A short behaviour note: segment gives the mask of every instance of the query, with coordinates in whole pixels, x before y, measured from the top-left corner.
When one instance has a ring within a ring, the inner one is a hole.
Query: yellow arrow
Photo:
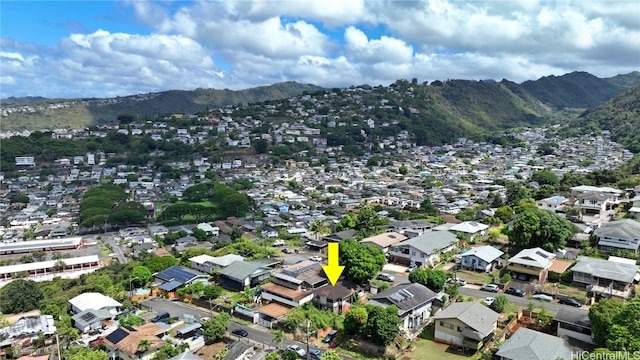
[[[344,266],[339,265],[339,243],[328,243],[328,265],[322,266],[322,267],[330,282],[333,287],[335,284],[344,270]]]

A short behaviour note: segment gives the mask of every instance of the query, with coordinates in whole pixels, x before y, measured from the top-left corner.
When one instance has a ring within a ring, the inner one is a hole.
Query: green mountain
[[[640,86],[637,86],[617,96],[605,103],[592,110],[588,110],[583,113],[572,123],[571,127],[582,132],[598,132],[599,129],[610,131],[611,139],[624,145],[626,148],[635,153],[640,153],[640,110]]]
[[[198,113],[208,109],[234,105],[254,103],[291,97],[307,92],[316,91],[323,88],[309,84],[303,84],[290,81],[271,85],[236,91],[226,89],[222,90],[210,89],[198,89],[191,91],[181,91],[177,90],[112,98],[58,99],[26,98],[12,98],[3,100],[3,107],[20,107],[27,110],[13,112],[3,118],[1,130],[32,130],[66,128],[83,128],[93,125],[116,123],[118,115],[125,114],[143,118],[155,118],[159,115],[174,113]]]
[[[558,109],[569,108],[576,108],[589,109],[599,105],[627,89],[640,84],[640,72],[635,72],[624,75],[620,75],[610,78],[599,78],[585,72],[574,72],[560,76],[551,76],[543,77],[535,81],[527,81],[521,84],[522,88],[545,104]]]

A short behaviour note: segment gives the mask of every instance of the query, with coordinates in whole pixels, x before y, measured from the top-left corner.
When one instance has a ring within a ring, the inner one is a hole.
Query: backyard
[[[433,341],[434,330],[434,326],[430,324],[423,332],[413,343],[411,347],[412,350],[404,354],[397,357],[400,360],[420,360],[425,359],[452,360],[473,359],[476,357],[469,357],[457,351],[450,351],[448,345],[439,343]]]

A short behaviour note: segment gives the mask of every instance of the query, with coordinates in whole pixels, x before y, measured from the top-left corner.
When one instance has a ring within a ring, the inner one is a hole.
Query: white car
[[[551,302],[553,299],[553,297],[545,294],[536,294],[532,296],[532,298],[538,300],[542,301]]]
[[[489,306],[491,306],[495,300],[493,297],[486,297],[483,301]]]
[[[381,273],[377,275],[377,279],[383,280],[386,281],[392,282],[395,280],[394,276],[391,275],[387,273]]]
[[[305,357],[306,355],[306,351],[299,346],[294,344],[292,344],[287,346],[287,349],[295,352],[301,357]]]
[[[322,261],[322,257],[320,256],[316,256],[318,255],[310,257],[310,260],[317,261]]]
[[[274,241],[274,242],[272,246],[276,247],[279,246],[284,246],[285,244],[284,240],[278,240]]]

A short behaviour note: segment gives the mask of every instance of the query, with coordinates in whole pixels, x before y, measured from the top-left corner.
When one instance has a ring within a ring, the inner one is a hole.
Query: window
[[[415,256],[416,254],[415,250],[414,252],[413,250],[411,253],[411,256]]]
[[[463,329],[459,326],[458,325],[457,330],[458,332],[462,332]]]
[[[443,327],[451,329],[454,329],[454,325],[452,324],[447,323],[443,321],[440,321],[440,325]]]

